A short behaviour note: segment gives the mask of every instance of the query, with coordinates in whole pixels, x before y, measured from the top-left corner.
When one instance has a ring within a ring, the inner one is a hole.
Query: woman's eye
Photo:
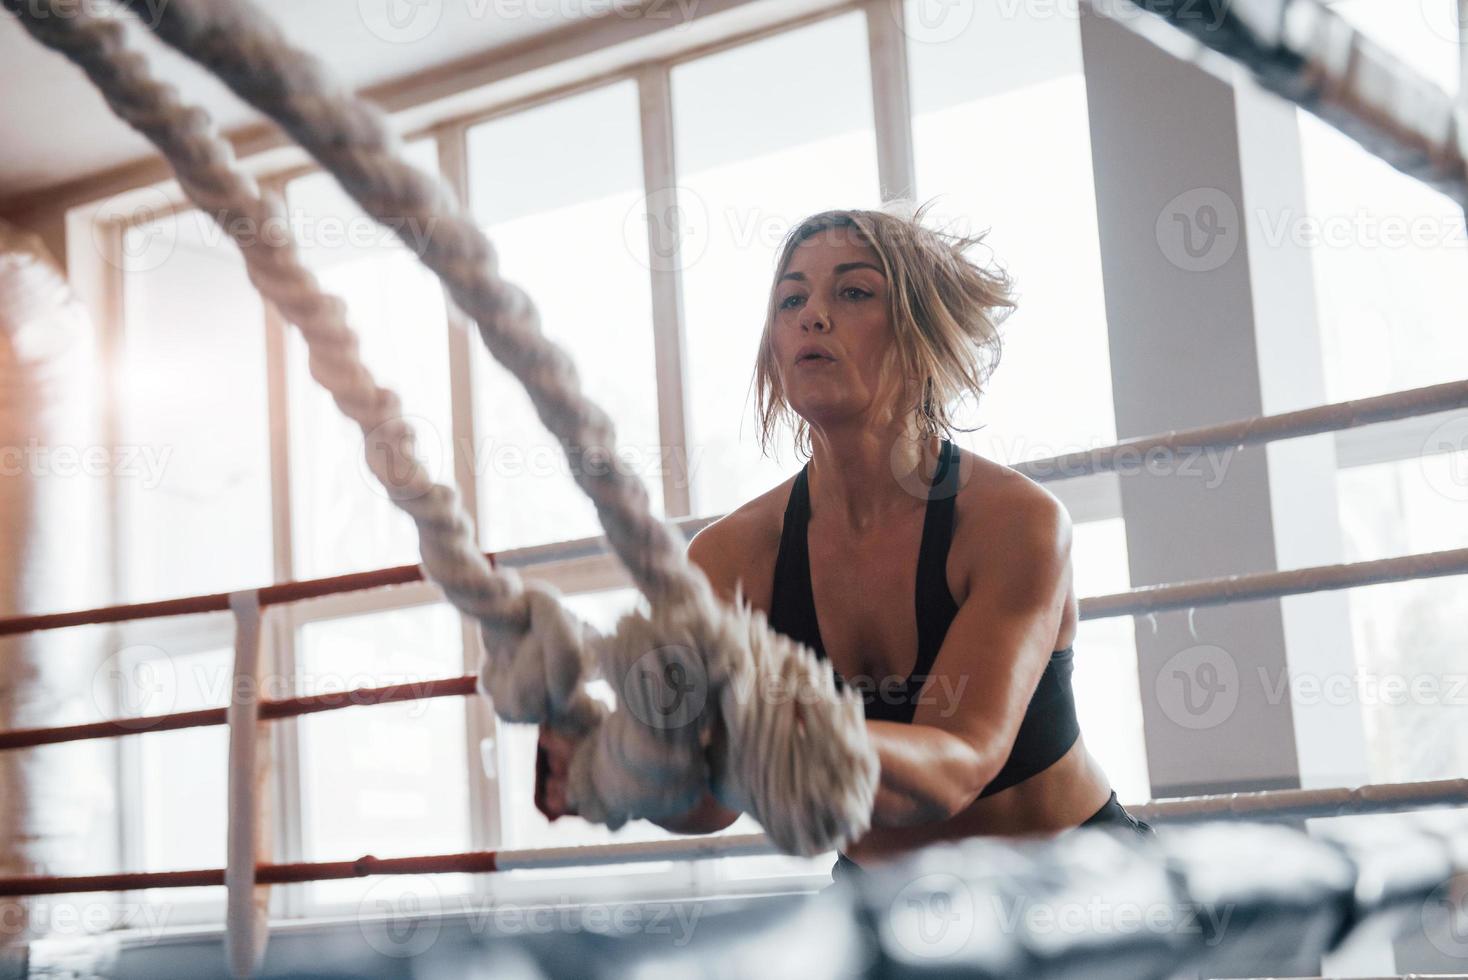
[[[843,289],[843,294],[856,294],[855,298],[864,298],[872,295],[870,292],[862,288],[854,286],[850,286]]]
[[[787,297],[780,303],[780,309],[788,309],[793,307],[794,302],[798,301],[803,298],[798,294],[794,294]]]

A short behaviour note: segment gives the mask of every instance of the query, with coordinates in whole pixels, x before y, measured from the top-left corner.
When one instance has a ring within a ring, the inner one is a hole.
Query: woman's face
[[[776,287],[773,350],[790,407],[814,426],[850,421],[872,409],[879,386],[881,366],[894,340],[888,285],[877,253],[850,227],[825,230],[797,245]]]

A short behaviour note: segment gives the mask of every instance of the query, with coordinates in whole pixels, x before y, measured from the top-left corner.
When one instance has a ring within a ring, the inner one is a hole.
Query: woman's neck
[[[913,490],[928,488],[942,442],[938,436],[921,437],[863,430],[812,432],[812,454],[808,475],[812,514],[820,513],[837,526],[860,533],[926,508],[927,496],[918,496]]]

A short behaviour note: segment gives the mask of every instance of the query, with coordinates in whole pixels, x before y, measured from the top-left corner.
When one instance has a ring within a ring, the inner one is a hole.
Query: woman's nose
[[[800,323],[802,330],[809,331],[822,332],[829,329],[829,318],[824,310],[817,308],[809,303],[802,309]]]

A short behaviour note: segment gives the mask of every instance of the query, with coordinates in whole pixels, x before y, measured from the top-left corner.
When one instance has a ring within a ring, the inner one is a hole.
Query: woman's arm
[[[971,555],[964,573],[971,587],[949,628],[933,668],[922,689],[912,724],[868,720],[868,733],[880,762],[880,779],[872,816],[872,828],[905,827],[949,819],[966,809],[999,772],[1012,749],[1020,725],[1051,654],[1070,593],[1071,524],[1065,510],[1051,494],[1025,480],[1005,500],[986,505],[986,512],[1005,515],[1003,526],[988,526],[982,547],[956,540],[953,547]],[[683,815],[654,822],[674,833],[703,834],[725,829],[740,813],[725,807],[711,793]],[[691,541],[688,558],[703,569],[718,594],[732,602],[735,572],[707,534],[707,528]]]
[[[562,816],[576,815],[566,799],[569,764],[577,746],[576,740],[555,732],[541,725],[537,747],[535,801],[537,808],[552,822]],[[717,525],[727,521],[727,517],[702,529],[689,544],[688,559],[704,572],[716,594],[727,602],[733,602],[737,578],[737,564],[728,559],[709,532]],[[650,821],[671,832],[683,834],[706,834],[725,829],[739,817],[739,811],[726,807],[709,791],[703,798],[682,815]],[[717,741],[722,732],[714,731],[715,743],[706,749],[709,759],[717,758],[721,747]]]
[[[687,554],[689,561],[703,571],[715,593],[725,602],[732,603],[738,579],[737,567],[717,545],[714,528],[723,521],[717,521],[700,530],[689,543]],[[705,834],[720,831],[732,824],[741,815],[738,811],[725,806],[709,791],[691,810],[677,817],[651,821],[664,829],[679,834]],[[714,759],[721,746],[712,745],[707,754]],[[718,738],[721,732],[714,732],[714,739]]]
[[[868,732],[880,758],[881,775],[873,816],[873,828],[910,826],[949,819],[966,809],[998,774],[1011,751],[1026,710],[1048,662],[1070,595],[1071,522],[1062,505],[1044,490],[1024,480],[1000,502],[987,505],[984,512],[1003,516],[1003,523],[986,526],[983,546],[955,540],[954,545],[972,555],[967,573],[969,592],[950,626],[932,670],[921,691],[912,724],[868,721]]]
[[[1003,524],[985,526],[984,542],[955,540],[953,547],[968,557],[965,575],[969,594],[950,625],[934,665],[922,689],[912,724],[868,720],[868,733],[880,762],[880,779],[872,817],[873,828],[905,827],[949,819],[966,809],[1001,770],[1010,753],[1030,701],[1049,660],[1070,597],[1072,527],[1064,507],[1048,492],[1017,475],[1000,497],[986,504],[985,513],[1003,514]],[[709,796],[684,817],[660,825],[678,833],[704,833],[722,829],[739,816]],[[732,593],[732,580],[714,546],[699,535],[690,546],[689,557],[705,569],[716,589]]]

